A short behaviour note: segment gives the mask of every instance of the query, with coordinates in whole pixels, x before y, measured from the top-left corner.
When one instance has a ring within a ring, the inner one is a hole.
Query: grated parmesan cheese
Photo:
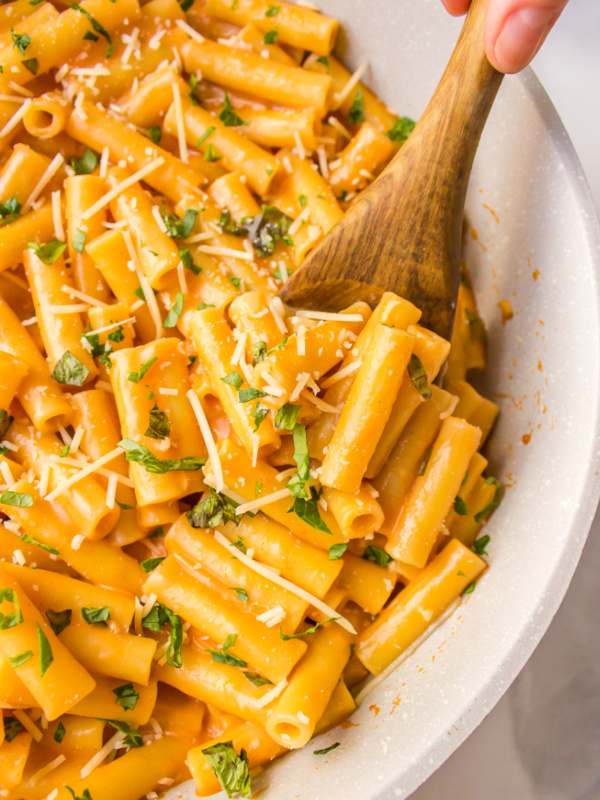
[[[126,736],[126,734],[119,731],[87,762],[87,764],[81,769],[80,776],[82,779],[87,777],[117,748],[116,746],[121,743]]]
[[[38,728],[26,712],[22,710],[14,709],[10,712],[23,726],[31,735],[35,741],[39,743],[43,737],[42,731]]]
[[[101,467],[113,460],[118,456],[122,454],[123,450],[119,447],[112,450],[92,463],[82,468],[78,474],[74,475],[57,486],[55,489],[45,496],[45,499],[50,501],[54,499],[76,483],[95,472]]]
[[[301,398],[313,404],[317,408],[325,413],[340,414],[342,410],[341,406],[336,407],[315,396],[310,391],[303,390],[300,394]]]
[[[189,160],[187,147],[185,127],[180,90],[178,84],[175,80],[172,84],[172,91],[174,103],[176,124],[180,158],[183,163],[188,164]]]
[[[44,767],[35,772],[29,780],[27,786],[32,787],[42,779],[66,761],[66,756],[62,753]]]
[[[269,628],[279,624],[286,616],[286,611],[280,606],[278,605],[273,608],[269,609],[256,617],[257,620],[264,623]]]
[[[310,378],[310,373],[304,372],[297,375],[297,382],[291,394],[290,393],[289,401],[292,402],[296,400],[300,395],[300,394],[305,387],[307,383]]]
[[[90,218],[99,211],[106,206],[123,191],[143,179],[165,163],[165,158],[161,156],[149,163],[132,175],[115,186],[82,214],[82,219],[85,220]]]
[[[243,514],[249,511],[253,511],[280,500],[293,495],[290,490],[286,488],[283,489],[265,496],[257,498],[254,500],[245,502],[240,505],[236,512],[239,515]]]
[[[9,463],[5,460],[0,462],[0,472],[5,482],[9,488],[13,486],[15,482],[14,478],[10,469]]]
[[[178,394],[178,389],[174,388],[159,387],[158,389],[158,393],[165,396],[177,396]]]
[[[223,471],[218,452],[211,429],[199,399],[195,391],[191,388],[186,394],[189,400],[199,425],[204,440],[206,445],[216,484],[216,489],[218,492],[222,491],[224,484]]]
[[[73,298],[77,298],[90,305],[98,307],[107,307],[108,304],[74,288],[64,284],[61,287],[61,291]]]
[[[300,135],[298,131],[294,131],[293,134],[296,146],[296,150],[301,161],[305,160],[306,156],[306,151],[302,142]]]
[[[53,217],[55,236],[58,241],[65,242],[65,235],[62,218],[61,190],[51,192],[51,194]]]
[[[306,356],[306,344],[305,346],[306,338],[306,325],[299,325],[297,332],[297,354],[300,356]]]
[[[23,206],[22,212],[24,213],[29,210],[32,206],[48,183],[64,163],[64,158],[61,154],[57,154],[53,159],[36,185]]]
[[[8,121],[0,131],[0,139],[1,139],[10,133],[19,123],[23,118],[31,106],[31,100],[29,97]]]
[[[266,693],[259,699],[256,701],[256,705],[258,708],[262,708],[268,705],[282,693],[287,686],[289,681],[285,678],[277,684],[273,689]]]
[[[190,36],[190,38],[198,42],[198,43],[202,43],[206,40],[201,34],[186,22],[181,19],[176,19],[176,25],[182,30]]]
[[[306,207],[302,212],[295,220],[291,225],[288,231],[289,235],[293,237],[308,218],[310,214],[310,208]]]
[[[17,549],[13,551],[13,562],[23,567],[26,563],[26,560],[21,550]]]
[[[47,307],[50,312],[56,315],[63,315],[76,314],[85,312],[90,308],[89,304],[71,304],[59,305],[49,304]]]
[[[115,504],[115,499],[117,484],[117,473],[112,473],[109,478],[107,487],[106,502],[107,507],[112,510]]]
[[[333,103],[334,110],[339,108],[344,102],[352,91],[358,84],[369,67],[369,62],[363,62],[355,71],[341,91],[334,94]]]
[[[357,371],[360,367],[363,361],[359,360],[351,363],[337,371],[337,372],[321,383],[321,389],[326,389],[337,383],[341,380]]]
[[[239,337],[237,343],[230,361],[230,364],[234,366],[238,364],[242,355],[245,351],[245,347],[247,338],[247,333],[243,332]]]
[[[227,248],[204,245],[201,245],[196,249],[200,252],[212,255],[236,258],[241,260],[250,261],[254,260],[254,255],[249,253],[244,249],[244,251]]]

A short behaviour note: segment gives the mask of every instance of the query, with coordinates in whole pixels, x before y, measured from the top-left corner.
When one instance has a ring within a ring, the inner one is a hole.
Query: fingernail
[[[539,8],[525,8],[514,12],[508,17],[497,39],[494,52],[498,67],[504,72],[513,73],[523,69],[532,59],[551,24],[555,13],[551,10]]]

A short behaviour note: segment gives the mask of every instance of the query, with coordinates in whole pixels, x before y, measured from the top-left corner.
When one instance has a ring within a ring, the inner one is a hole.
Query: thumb
[[[507,73],[515,73],[526,67],[538,51],[566,4],[568,0],[490,0],[485,26],[485,40],[488,57],[493,66],[500,71]]]

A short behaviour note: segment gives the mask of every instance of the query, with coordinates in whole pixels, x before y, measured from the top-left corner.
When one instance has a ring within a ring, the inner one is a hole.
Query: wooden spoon
[[[450,338],[458,290],[462,224],[466,191],[474,157],[482,131],[503,76],[491,66],[485,54],[483,31],[488,0],[472,0],[461,34],[440,83],[415,129],[385,170],[358,198],[341,220],[308,256],[303,264],[289,279],[280,293],[282,300],[291,306],[322,310],[337,311],[360,299],[375,306],[384,291],[392,291],[414,303],[423,311],[422,323],[446,338]]]

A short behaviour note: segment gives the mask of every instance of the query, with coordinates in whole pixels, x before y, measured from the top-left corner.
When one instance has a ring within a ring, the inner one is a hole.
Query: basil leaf
[[[0,439],[3,439],[8,431],[12,423],[14,418],[9,415],[8,411],[0,409]]]
[[[395,141],[403,143],[408,137],[417,123],[408,117],[401,117],[395,121],[391,129],[387,131],[385,135],[392,141]]]
[[[461,516],[466,516],[468,513],[468,507],[464,499],[459,496],[456,496],[454,502],[454,509],[457,514]]]
[[[473,592],[475,588],[476,584],[474,580],[466,587],[463,593],[463,594],[467,595]]]
[[[142,465],[147,472],[154,474],[162,474],[172,471],[195,471],[201,468],[206,462],[206,458],[185,457],[181,459],[167,460],[162,460],[158,458],[147,448],[140,444],[130,439],[125,438],[120,441],[119,445],[126,453],[126,459],[130,462],[134,462]]]
[[[155,604],[150,612],[142,621],[142,626],[159,633],[161,627],[169,623],[171,629],[166,656],[167,662],[171,667],[180,668],[182,665],[182,659],[183,631],[180,617],[171,611],[168,607],[161,604]]]
[[[246,403],[256,399],[259,399],[267,396],[266,393],[259,390],[253,387],[249,387],[244,389],[239,390],[238,394],[238,398],[240,403]]]
[[[109,720],[105,720],[107,723],[120,732],[126,734],[125,738],[123,740],[123,744],[129,747],[135,748],[143,746],[143,738],[141,733],[135,728],[124,722]]]
[[[427,375],[420,359],[414,354],[412,354],[408,365],[408,370],[410,378],[415,389],[424,400],[429,400],[431,396]]]
[[[220,154],[219,154],[215,147],[211,142],[205,148],[204,156],[204,160],[208,162],[215,162],[222,159],[224,157]]]
[[[489,535],[484,535],[473,542],[473,550],[479,555],[488,555],[486,548],[490,541],[491,540]]]
[[[13,27],[11,27],[11,37],[13,44],[13,49],[16,47],[21,55],[25,55],[26,49],[30,45],[32,41],[31,37],[27,34],[19,34],[15,32]]]
[[[333,535],[326,524],[322,519],[319,512],[317,502],[319,497],[313,486],[310,490],[311,496],[308,500],[301,497],[296,497],[293,504],[287,513],[295,513],[301,519],[314,528],[331,535]]]
[[[182,292],[178,290],[175,302],[170,310],[163,324],[163,327],[168,328],[175,327],[183,309],[184,297]]]
[[[233,544],[233,546],[239,549],[242,553],[246,554],[247,552],[247,548],[244,543],[242,538],[238,535],[237,539]]]
[[[295,498],[308,498],[309,496],[307,492],[306,485],[310,478],[310,462],[307,443],[306,430],[304,426],[299,424],[295,424],[293,431],[294,452],[293,456],[298,468],[298,473],[285,484]]]
[[[89,369],[73,355],[67,350],[57,363],[51,375],[51,377],[59,383],[70,386],[82,386],[89,375]]]
[[[199,210],[190,209],[186,210],[182,221],[177,215],[168,216],[165,211],[161,208],[161,214],[167,230],[167,234],[172,238],[188,238],[193,230],[196,218],[199,213]]]
[[[23,622],[23,616],[17,594],[12,588],[0,589],[0,603],[7,600],[13,604],[15,609],[12,613],[5,615],[0,612],[0,630],[5,630],[14,627]]]
[[[241,280],[243,280],[239,277],[233,276],[228,276],[228,278],[231,283],[236,289],[240,290],[241,288]]]
[[[254,419],[255,423],[254,431],[257,431],[264,420],[268,414],[269,410],[268,408],[259,402],[258,401],[255,407],[250,416]]]
[[[128,376],[128,380],[132,382],[136,383],[140,382],[145,375],[153,364],[157,361],[157,356],[153,356],[141,365],[141,369],[137,372],[130,372]]]
[[[255,366],[266,358],[267,354],[267,344],[263,341],[257,341],[251,345],[251,349],[253,354],[252,366]]]
[[[300,194],[298,199],[301,208],[305,208],[307,204],[307,200],[306,195],[302,194]]]
[[[242,227],[246,232],[259,258],[265,258],[272,255],[278,242],[285,236],[293,220],[274,206],[263,205],[259,214],[253,217],[247,217],[242,220]]]
[[[53,555],[59,556],[59,550],[49,545],[43,543],[39,541],[29,534],[23,534],[20,538],[20,540],[26,543],[32,544],[45,551]]]
[[[66,249],[66,244],[57,240],[53,240],[41,246],[35,242],[28,242],[27,247],[34,250],[37,256],[45,265],[53,265]]]
[[[50,609],[45,612],[45,615],[55,635],[57,636],[71,624],[72,610],[68,609],[58,612],[57,612]]]
[[[362,558],[384,568],[386,568],[394,559],[383,549],[374,545],[369,545],[364,552]]]
[[[497,479],[491,476],[489,476],[485,481],[486,485],[494,484],[496,486],[496,490],[493,499],[487,506],[475,515],[474,519],[476,523],[479,523],[498,506],[501,496],[501,488]]]
[[[226,127],[234,127],[249,124],[243,120],[235,111],[228,94],[226,90],[224,90],[224,107],[219,116],[219,118]]]
[[[165,532],[163,526],[159,526],[156,530],[149,534],[147,538],[150,539],[160,538],[164,536]]]
[[[28,494],[15,492],[7,490],[0,495],[0,504],[16,507],[27,508],[32,507],[34,503],[32,496]]]
[[[219,379],[226,384],[232,386],[237,390],[239,390],[243,384],[243,380],[240,374],[236,371],[232,371],[226,376]]]
[[[132,506],[121,502],[117,500],[117,505],[123,510],[135,510],[135,506]]]
[[[152,142],[156,145],[160,145],[162,137],[162,129],[158,126],[151,126],[147,132],[148,136]]]
[[[270,18],[276,16],[279,12],[281,8],[281,6],[270,6],[265,13],[265,17],[269,17]]]
[[[330,66],[329,59],[325,56],[321,56],[316,59],[317,63],[322,63],[327,69],[327,73],[330,73]]]
[[[194,262],[192,254],[190,250],[186,248],[179,248],[178,253],[179,257],[184,265],[184,269],[188,269],[195,275],[199,275],[202,271],[202,267]]]
[[[221,213],[218,222],[219,225],[224,232],[237,236],[244,237],[246,236],[246,231],[244,227],[239,227],[231,215],[230,211],[226,207]]]
[[[140,565],[145,573],[150,573],[160,565],[165,558],[166,557],[154,557],[140,562]]]
[[[170,433],[170,423],[166,413],[160,410],[155,402],[154,406],[149,413],[149,425],[144,434],[146,436],[158,440],[164,440]]]
[[[5,740],[9,743],[13,741],[13,740],[23,729],[22,723],[15,718],[10,716],[6,716],[3,721],[4,727],[4,736]]]
[[[52,650],[47,638],[38,622],[36,622],[38,638],[39,656],[39,662],[40,676],[42,678],[54,660]]]
[[[86,239],[87,238],[85,233],[79,229],[76,229],[72,242],[72,247],[77,253],[82,254],[83,252]]]
[[[113,51],[112,39],[107,31],[89,12],[80,5],[69,2],[66,3],[70,8],[83,14],[89,21],[94,31],[105,38],[108,44],[108,49],[105,57],[110,58]]]
[[[2,225],[7,224],[13,221],[18,217],[21,210],[21,205],[18,201],[16,196],[13,196],[4,203],[0,203],[0,217]]]
[[[63,723],[60,721],[56,729],[53,737],[54,741],[60,744],[63,741],[66,731]]]
[[[280,430],[294,430],[296,423],[296,421],[302,408],[303,407],[287,403],[277,411],[275,421],[275,427]]]
[[[107,335],[107,339],[111,341],[119,343],[124,340],[125,336],[123,332],[123,326],[119,324],[119,327]]]
[[[236,510],[239,504],[227,496],[217,492],[213,489],[209,487],[210,495],[194,506],[191,510],[187,512],[186,516],[190,524],[194,528],[210,528],[220,526],[227,522],[232,521],[238,524],[241,517],[236,514]]]
[[[81,610],[81,616],[87,624],[106,625],[106,623],[110,618],[110,606],[105,606],[103,607],[83,607]]]
[[[324,755],[330,752],[340,746],[340,742],[337,742],[326,748],[319,750],[313,751],[314,756],[315,755]]]
[[[271,30],[264,33],[263,39],[263,43],[268,45],[271,44],[271,45],[276,43],[279,35],[277,30]]]
[[[28,661],[29,659],[33,657],[33,651],[27,650],[15,656],[9,658],[10,663],[13,668],[17,668]]]
[[[248,671],[244,671],[243,674],[254,686],[259,687],[265,685],[272,685],[271,681],[257,673],[255,673]]]
[[[364,104],[363,89],[361,85],[358,90],[355,96],[348,114],[347,119],[348,124],[353,125],[362,125],[365,121]]]
[[[287,635],[283,633],[282,628],[282,622],[280,622],[280,637],[284,642],[291,639],[300,638],[305,636],[314,634],[318,628],[330,622],[335,621],[339,619],[339,618],[330,618],[321,622],[318,622],[313,626],[302,632],[295,634],[291,635]]]
[[[231,741],[217,743],[201,751],[203,755],[229,798],[239,791],[244,798],[250,798],[252,794],[248,756],[243,748],[238,756]]]
[[[119,705],[126,710],[134,710],[139,698],[139,693],[134,689],[133,684],[129,682],[112,690],[116,697],[115,703]]]
[[[249,597],[247,592],[245,589],[230,587],[232,591],[234,591],[237,595],[240,600],[241,601],[246,604],[249,602]]]
[[[30,72],[34,75],[37,75],[39,68],[39,62],[37,58],[33,58],[29,59],[23,60],[21,62],[24,67]]]
[[[345,553],[347,549],[348,545],[347,543],[341,543],[332,545],[328,548],[330,561],[339,560]]]
[[[98,156],[88,147],[86,147],[84,154],[80,159],[71,158],[71,165],[76,175],[86,175],[92,173],[98,164],[99,162]]]
[[[161,628],[169,623],[169,618],[163,605],[159,603],[155,603],[151,610],[142,620],[142,626],[156,633],[159,633]]]
[[[81,797],[76,796],[72,788],[65,784],[65,787],[70,793],[73,799],[74,800],[93,800],[87,788],[83,790],[83,793]]]
[[[196,141],[195,147],[198,148],[202,144],[216,131],[216,127],[210,126],[200,138]]]
[[[233,647],[237,638],[237,634],[229,634],[226,638],[221,651],[205,648],[204,652],[210,653],[214,662],[239,667],[247,667],[247,663],[236,656],[228,652],[231,647]]]
[[[60,458],[64,458],[68,456],[70,452],[70,445],[64,445],[61,449],[61,451],[59,455]]]

